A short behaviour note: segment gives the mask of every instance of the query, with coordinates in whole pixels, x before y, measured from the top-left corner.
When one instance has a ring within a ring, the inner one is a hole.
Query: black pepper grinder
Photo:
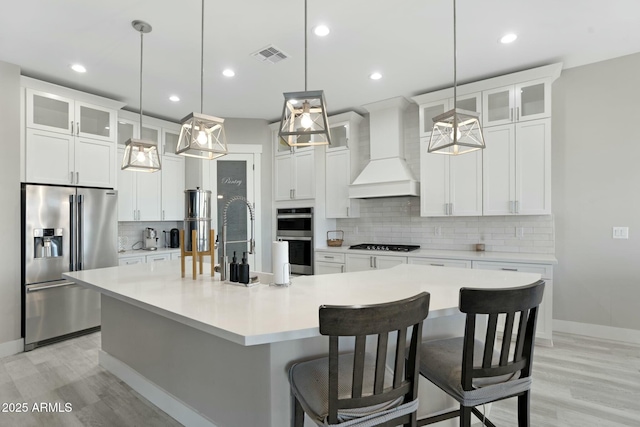
[[[248,263],[247,264],[246,252],[243,252],[243,255],[242,262],[238,267],[238,282],[245,284],[248,284],[249,282],[250,271],[250,267]]]
[[[236,253],[235,250],[232,258],[232,262],[230,263],[229,280],[232,282],[238,282],[239,280],[238,274],[239,272],[239,265],[237,261]]]

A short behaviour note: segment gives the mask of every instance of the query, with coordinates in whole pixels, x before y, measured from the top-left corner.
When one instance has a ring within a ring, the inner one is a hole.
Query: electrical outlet
[[[629,239],[629,227],[613,227],[613,231],[612,236],[615,239]]]
[[[441,227],[439,226],[435,226],[434,229],[434,235],[437,236],[441,236]]]
[[[521,238],[524,236],[524,231],[523,227],[516,227],[515,231],[516,237]]]

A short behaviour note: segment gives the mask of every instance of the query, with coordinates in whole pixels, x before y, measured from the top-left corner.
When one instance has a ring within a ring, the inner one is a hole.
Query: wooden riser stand
[[[197,230],[192,230],[192,236],[191,240],[192,244],[192,251],[185,251],[184,230],[180,230],[180,242],[181,264],[181,277],[185,278],[185,259],[187,255],[192,257],[192,277],[194,281],[197,277],[196,266],[199,259],[199,273],[203,275],[203,260],[204,256],[211,256],[211,276],[214,277],[215,257],[215,234],[213,229],[211,229],[209,238],[210,246],[209,251],[199,252],[197,250],[198,245],[197,236]]]

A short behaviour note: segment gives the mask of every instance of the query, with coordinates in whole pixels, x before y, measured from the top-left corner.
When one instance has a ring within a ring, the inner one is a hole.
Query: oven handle
[[[293,241],[297,240],[302,241],[312,241],[313,238],[311,237],[293,237],[277,236],[276,239],[280,241]]]
[[[314,216],[311,214],[277,214],[277,219],[289,219],[308,218],[310,219]]]

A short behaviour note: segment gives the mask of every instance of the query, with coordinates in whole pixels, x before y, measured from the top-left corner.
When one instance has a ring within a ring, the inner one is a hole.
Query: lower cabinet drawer
[[[468,260],[463,260],[441,259],[435,258],[409,257],[408,262],[410,264],[432,266],[446,267],[467,268],[471,268],[472,263]]]
[[[337,263],[345,263],[345,253],[325,252],[318,251],[315,255],[315,260],[317,261]]]
[[[515,271],[540,274],[542,279],[553,279],[553,267],[550,265],[538,264],[498,262],[482,261],[473,261],[473,268],[490,270]]]
[[[141,256],[137,257],[132,257],[120,258],[118,264],[121,265],[131,265],[136,264],[145,263],[146,261],[144,256]]]
[[[315,266],[314,275],[330,274],[341,273],[345,272],[345,264],[341,263],[326,262],[320,261],[316,261]]]

